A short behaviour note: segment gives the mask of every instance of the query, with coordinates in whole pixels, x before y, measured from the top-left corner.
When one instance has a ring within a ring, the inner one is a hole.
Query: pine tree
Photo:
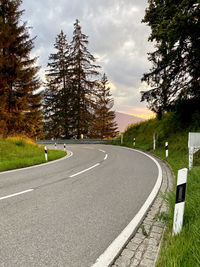
[[[89,126],[92,122],[91,109],[97,81],[95,77],[99,74],[98,69],[100,67],[94,64],[96,60],[93,55],[89,52],[87,48],[88,42],[88,36],[82,33],[81,27],[78,20],[74,24],[73,40],[71,41],[72,50],[71,54],[73,62],[72,61],[73,67],[72,83],[73,87],[73,113],[74,111],[73,118],[73,131],[77,138],[80,138],[81,134],[87,135],[88,133]]]
[[[37,75],[39,68],[34,66],[37,58],[30,58],[30,53],[33,48],[33,39],[30,39],[26,23],[21,23],[20,18],[24,11],[19,9],[22,2],[21,0],[1,0],[0,3],[0,130],[0,134],[6,136],[19,133],[21,134],[25,134],[32,137],[40,135],[42,126],[41,107],[41,93],[34,94],[35,92],[40,86],[40,82]]]
[[[151,71],[143,75],[143,80],[153,87],[152,89],[146,92],[142,92],[142,101],[145,100],[149,103],[149,108],[157,113],[175,109],[178,102],[195,100],[200,103],[200,77],[199,73],[200,65],[200,3],[196,0],[190,0],[186,1],[180,0],[175,1],[169,0],[163,1],[149,0],[149,6],[144,17],[143,22],[148,23],[152,31],[149,40],[156,42],[156,51],[149,54],[149,59],[153,64]]]
[[[56,53],[50,54],[49,59],[48,68],[46,76],[47,80],[46,88],[44,98],[44,111],[45,123],[44,127],[45,131],[49,137],[57,138],[62,136],[66,138],[69,138],[71,134],[70,128],[71,124],[72,111],[71,106],[71,98],[72,91],[70,67],[71,69],[70,47],[67,42],[66,35],[65,36],[62,30],[61,33],[56,37],[56,41],[53,47],[56,49]]]
[[[106,73],[104,73],[100,82],[99,81],[98,90],[96,94],[96,101],[94,107],[94,112],[93,121],[91,129],[91,136],[94,137],[103,139],[106,138],[111,138],[117,136],[118,133],[117,128],[117,123],[114,121],[115,117],[115,113],[112,109],[114,104],[114,101],[112,97],[111,99],[110,87],[108,87],[108,80],[105,74]]]

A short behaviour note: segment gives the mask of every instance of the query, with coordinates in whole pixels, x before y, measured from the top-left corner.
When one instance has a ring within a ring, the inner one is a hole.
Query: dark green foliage
[[[142,101],[146,100],[148,102],[149,108],[157,114],[160,119],[162,116],[163,112],[171,110],[181,101],[187,101],[195,98],[200,106],[200,49],[200,4],[198,0],[180,0],[176,1],[168,0],[167,1],[149,0],[149,6],[144,17],[143,22],[147,23],[151,28],[152,32],[148,40],[156,42],[156,48],[155,52],[149,54],[149,59],[153,64],[153,66],[149,73],[144,74],[142,80],[147,82],[153,88],[146,92],[142,92]],[[187,112],[193,113],[192,108]]]
[[[44,95],[44,119],[45,117],[44,129],[47,138],[69,138],[74,137],[81,138],[82,133],[84,137],[103,138],[113,137],[117,135],[117,127],[115,121],[114,123],[115,113],[111,109],[113,106],[114,102],[111,96],[110,89],[107,85],[108,81],[105,73],[100,81],[98,80],[99,72],[98,73],[99,66],[95,65],[96,58],[87,50],[88,40],[88,36],[83,34],[78,19],[74,24],[74,29],[72,43],[68,45],[66,37],[62,31],[57,37],[54,47],[56,49],[56,53],[51,54],[49,58],[48,68],[46,78],[47,78],[46,89]]]
[[[87,48],[88,42],[88,36],[82,33],[81,27],[77,19],[74,25],[73,39],[71,43],[72,50],[71,55],[73,64],[72,67],[73,76],[72,74],[73,98],[73,106],[72,108],[74,112],[73,117],[73,132],[79,139],[81,134],[88,135],[89,126],[92,121],[91,111],[93,103],[93,99],[97,82],[96,78],[99,74],[98,70],[99,66],[95,65],[96,60],[93,55],[89,52]]]
[[[114,102],[113,98],[111,98],[110,88],[108,86],[108,80],[105,74],[104,74],[101,80],[98,85],[98,89],[96,95],[96,99],[94,106],[94,115],[93,122],[91,126],[91,135],[96,138],[109,138],[117,136],[118,133],[117,128],[117,123],[114,121],[115,117],[115,111],[111,110],[114,104]]]
[[[182,100],[178,100],[176,103],[176,105],[173,105],[172,108],[176,113],[177,118],[182,124],[182,126],[183,128],[190,127],[190,125],[193,125],[194,130],[199,128],[200,120],[200,98],[197,97],[197,98],[186,99]],[[195,126],[196,124],[196,128]]]
[[[19,133],[34,137],[41,134],[42,121],[40,108],[41,94],[34,94],[36,90],[40,87],[40,82],[37,76],[38,67],[35,67],[36,58],[30,59],[30,53],[33,48],[33,39],[30,39],[26,23],[21,23],[20,18],[24,12],[19,10],[20,5],[22,1],[20,0],[2,0],[0,3],[0,134],[6,136]]]
[[[82,133],[86,137],[96,136],[93,132],[94,110],[96,95],[99,84],[97,78],[99,74],[98,70],[99,66],[95,65],[95,59],[91,53],[87,50],[88,40],[88,36],[83,34],[78,20],[77,19],[74,25],[73,39],[70,45],[68,45],[66,37],[62,31],[57,37],[54,47],[56,49],[56,53],[50,55],[49,59],[47,75],[47,81],[44,99],[44,114],[45,120],[44,129],[48,138],[59,138],[57,137],[69,138],[73,136],[80,138]],[[114,118],[111,111],[110,116]]]
[[[66,35],[65,36],[62,30],[61,33],[56,37],[56,41],[53,47],[56,49],[56,53],[52,53],[49,57],[48,69],[46,76],[47,80],[46,89],[44,95],[44,116],[45,120],[44,125],[44,130],[48,138],[57,138],[62,136],[69,139],[70,135],[71,118],[72,93],[73,95],[72,89],[71,72],[70,67],[71,69],[70,47],[67,42]]]

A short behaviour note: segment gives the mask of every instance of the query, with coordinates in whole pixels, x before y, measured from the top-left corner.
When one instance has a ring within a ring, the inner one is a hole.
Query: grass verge
[[[156,266],[163,267],[193,267],[200,266],[200,153],[196,153],[194,157],[194,167],[188,174],[188,179],[186,193],[186,197],[183,228],[181,233],[176,236],[172,236],[172,229],[175,200],[176,180],[175,183],[174,190],[168,194],[166,201],[169,203],[169,211],[165,214],[160,214],[160,218],[164,220],[166,224],[166,229],[164,233],[161,249]],[[200,131],[200,128],[197,123],[186,128],[183,127],[172,112],[172,114],[166,114],[162,120],[153,119],[128,128],[124,134],[124,146],[133,147],[133,138],[136,137],[136,148],[149,151],[166,160],[171,166],[176,178],[179,169],[188,167],[188,150],[187,146],[188,134],[189,131]],[[158,137],[156,151],[152,151],[153,143],[153,134],[158,133]],[[165,159],[165,142],[169,141],[169,157]],[[118,139],[112,144],[120,144],[120,140]]]
[[[38,164],[45,163],[44,147],[43,146],[39,146],[31,140],[27,138],[17,137],[11,137],[6,139],[0,138],[0,171],[4,171],[14,169],[21,168]],[[62,157],[66,155],[66,152],[58,150],[48,150],[48,161],[51,161]]]

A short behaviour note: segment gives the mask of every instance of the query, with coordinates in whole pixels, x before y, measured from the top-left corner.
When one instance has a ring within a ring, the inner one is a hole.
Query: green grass
[[[44,147],[38,145],[30,140],[30,139],[18,137],[14,137],[12,138],[8,138],[6,139],[0,138],[0,171],[3,171],[30,166],[43,163],[45,162]],[[48,150],[48,161],[54,160],[62,157],[66,155],[67,154],[63,151],[57,150]]]
[[[183,228],[180,234],[176,236],[172,236],[172,230],[175,199],[176,181],[174,181],[174,190],[166,197],[169,204],[169,212],[161,216],[164,220],[166,224],[166,229],[164,235],[160,253],[157,263],[157,266],[162,267],[193,267],[200,266],[200,153],[196,153],[194,156],[194,167],[188,174],[184,219]],[[188,149],[187,144],[189,131],[195,131],[200,132],[200,122],[192,123],[186,127],[181,124],[173,113],[170,114],[166,114],[162,120],[153,119],[128,128],[124,134],[124,145],[126,146],[133,147],[133,138],[136,137],[136,148],[149,151],[166,160],[171,166],[176,178],[179,169],[188,167]],[[153,143],[153,134],[158,133],[158,138],[156,151],[152,151]],[[169,141],[169,157],[165,159],[165,142]],[[121,144],[119,139],[114,142],[114,144]]]

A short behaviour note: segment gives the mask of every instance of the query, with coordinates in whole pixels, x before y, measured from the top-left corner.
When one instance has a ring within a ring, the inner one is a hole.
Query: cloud
[[[152,45],[147,42],[150,31],[147,26],[141,23],[147,4],[147,0],[86,0],[82,1],[78,0],[48,0],[44,1],[36,0],[32,1],[28,0],[24,0],[22,7],[26,10],[22,18],[29,23],[27,24],[33,27],[31,31],[31,37],[37,35],[33,54],[39,56],[38,64],[42,66],[41,77],[44,78],[44,70],[48,61],[49,54],[53,52],[53,46],[56,37],[62,29],[67,36],[68,41],[71,41],[73,33],[73,24],[76,18],[79,18],[83,33],[89,36],[89,51],[97,57],[97,63],[102,66],[102,72],[106,73],[112,85],[112,91],[115,101],[115,109],[121,110],[126,106],[140,107],[144,108],[145,104],[140,102],[140,93],[142,85],[141,80],[142,74],[150,69],[150,64],[147,59],[147,52],[152,51]]]

